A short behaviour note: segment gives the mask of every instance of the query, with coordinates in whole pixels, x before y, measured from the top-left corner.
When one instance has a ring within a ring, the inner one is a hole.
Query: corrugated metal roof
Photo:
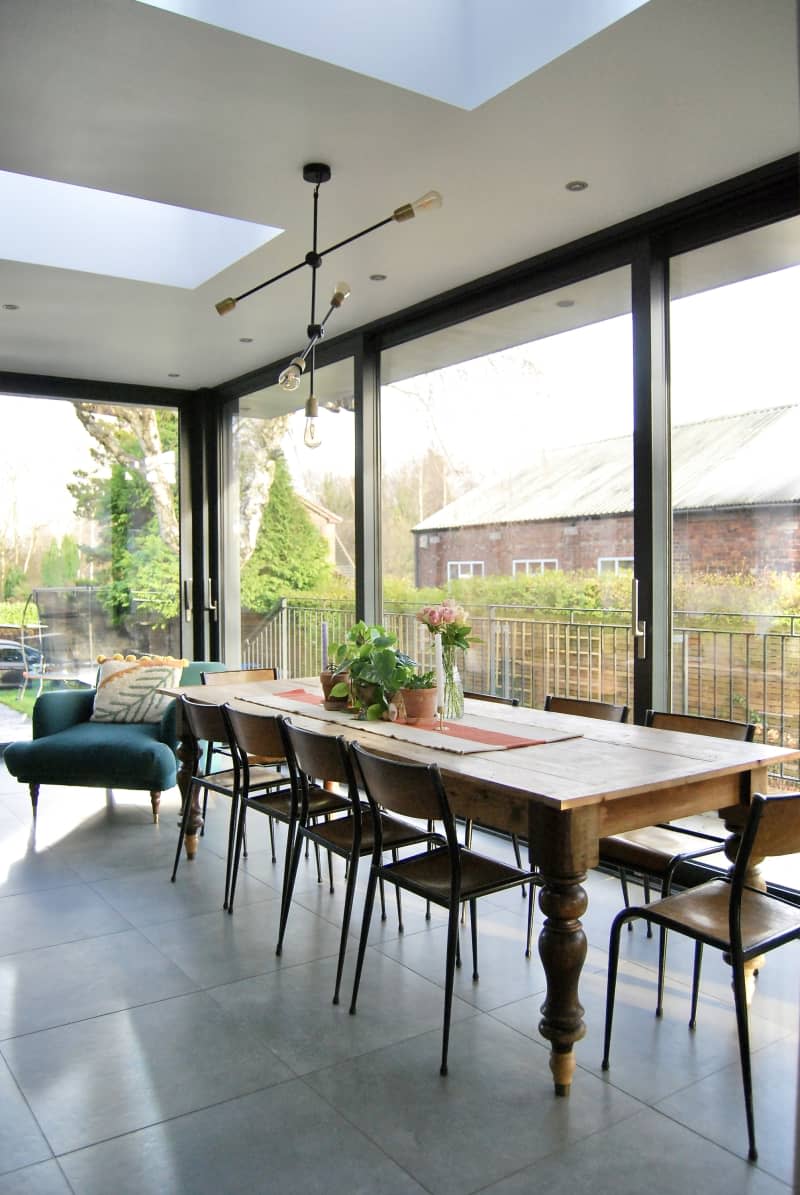
[[[800,406],[785,406],[675,426],[673,430],[673,508],[686,510],[800,501]],[[631,437],[622,436],[588,444],[552,449],[523,471],[496,481],[486,482],[427,517],[412,529],[418,532],[488,524],[545,521],[563,518],[580,518],[632,512],[633,504]]]

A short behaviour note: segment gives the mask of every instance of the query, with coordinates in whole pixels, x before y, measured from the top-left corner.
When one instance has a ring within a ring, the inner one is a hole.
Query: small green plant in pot
[[[402,718],[409,724],[414,724],[420,721],[432,721],[436,718],[437,686],[434,671],[412,672],[404,682],[397,695],[397,704]]]
[[[341,698],[349,695],[355,707],[370,720],[377,720],[389,714],[391,698],[414,671],[415,662],[396,648],[396,636],[381,626],[358,622],[351,628],[345,641],[332,649],[331,657],[336,675],[342,677],[330,690],[331,698]]]

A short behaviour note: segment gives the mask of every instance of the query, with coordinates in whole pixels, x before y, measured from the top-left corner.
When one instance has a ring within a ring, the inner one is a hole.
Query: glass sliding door
[[[355,604],[354,414],[352,358],[317,370],[315,386],[320,412],[315,431],[321,442],[312,449],[306,445],[305,397],[272,386],[241,398],[230,420],[229,468],[225,488],[225,585],[223,590],[224,658],[230,667],[277,667],[283,677],[317,675],[321,666],[323,623],[330,643],[339,641],[353,621]]]
[[[179,419],[176,409],[65,401],[0,395],[5,429],[0,446],[0,742],[29,735],[32,703],[44,688],[93,683],[97,654],[181,654],[180,593],[180,531],[178,456]]]
[[[632,671],[630,622],[633,569],[632,398],[632,335],[629,270],[623,267],[387,350],[381,360],[383,619],[422,666],[431,667],[430,637],[414,616],[421,606],[450,596],[466,607],[479,642],[466,658],[466,688],[517,698],[540,707],[547,693],[631,703]]]
[[[796,747],[800,728],[800,479],[800,405],[797,394],[796,324],[800,303],[800,219],[792,219],[674,258],[670,266],[673,553],[673,629],[672,702],[674,710],[757,723],[757,739]]]

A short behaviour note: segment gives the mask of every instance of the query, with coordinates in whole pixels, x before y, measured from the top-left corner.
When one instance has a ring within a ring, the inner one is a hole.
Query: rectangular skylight
[[[0,258],[189,289],[193,289],[280,234],[284,229],[35,177],[0,171]]]

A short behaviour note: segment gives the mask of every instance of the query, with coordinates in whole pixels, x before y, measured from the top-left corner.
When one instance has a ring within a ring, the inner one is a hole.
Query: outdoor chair
[[[375,831],[369,879],[366,892],[350,1013],[355,1014],[377,882],[385,881],[448,910],[448,929],[446,953],[443,1038],[440,1073],[446,1076],[455,966],[459,959],[459,908],[463,900],[469,902],[474,982],[478,980],[476,899],[511,888],[525,882],[533,885],[535,878],[532,874],[477,853],[458,842],[454,819],[438,767],[434,764],[428,765],[402,763],[371,754],[358,744],[352,744],[351,751],[372,812]],[[410,856],[386,859],[385,854],[392,844],[384,829],[387,813],[443,825],[444,842]]]
[[[429,842],[438,836],[409,822],[385,815],[372,804],[368,809],[363,806],[345,739],[295,727],[287,718],[280,720],[293,786],[292,822],[289,830],[294,836],[291,865],[284,879],[277,954],[281,954],[303,841],[307,840],[346,860],[346,889],[333,1003],[338,1004],[360,857],[373,854],[376,839],[395,854],[402,848]],[[398,930],[403,933],[401,900],[397,892]],[[381,890],[382,915],[385,920],[385,907]],[[321,815],[326,815],[326,821],[313,821]],[[328,813],[340,814],[327,820]]]
[[[754,1120],[745,965],[800,936],[800,910],[796,905],[747,885],[748,873],[752,862],[773,855],[785,855],[800,850],[800,792],[770,796],[754,795],[732,873],[648,905],[624,909],[615,917],[610,933],[607,1001],[602,1069],[608,1070],[621,930],[623,924],[644,917],[662,927],[658,985],[657,1016],[663,1000],[665,933],[670,929],[696,941],[689,1027],[695,1029],[703,948],[705,944],[721,951],[731,966],[749,1144],[748,1159],[757,1160]]]
[[[562,697],[549,694],[545,696],[544,709],[548,711],[623,723],[627,720],[628,712],[627,705],[585,699]]]

